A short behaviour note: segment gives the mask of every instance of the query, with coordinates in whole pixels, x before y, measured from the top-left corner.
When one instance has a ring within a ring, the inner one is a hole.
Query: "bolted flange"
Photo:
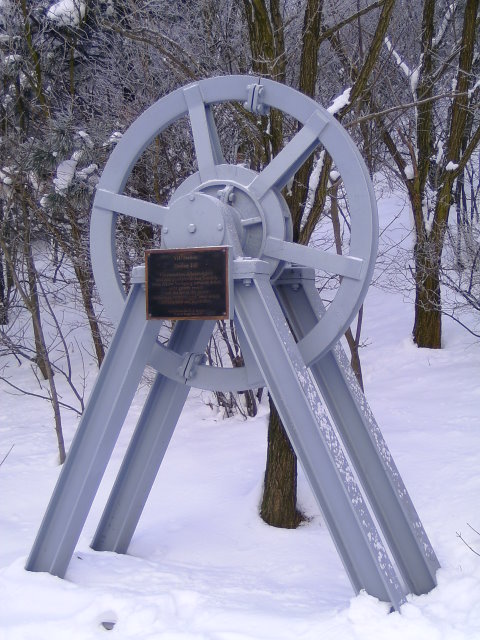
[[[224,219],[222,210],[226,206],[217,199],[203,193],[191,193],[186,196],[181,197],[171,204],[165,222],[168,229],[168,234],[162,236],[162,245],[169,249],[205,246],[219,246],[223,243],[225,234],[224,229]]]

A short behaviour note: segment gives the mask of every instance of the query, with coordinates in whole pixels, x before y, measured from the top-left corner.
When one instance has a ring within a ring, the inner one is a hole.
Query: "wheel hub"
[[[208,246],[218,246],[222,244],[225,236],[224,208],[229,205],[224,205],[220,200],[200,192],[196,192],[179,198],[171,205],[162,229],[162,243],[166,249]]]
[[[239,165],[223,165],[216,166],[217,178],[202,183],[198,172],[190,176],[180,185],[171,198],[169,207],[177,213],[177,205],[189,210],[190,214],[180,213],[179,218],[185,219],[184,228],[175,233],[175,241],[169,231],[176,215],[168,215],[167,234],[161,236],[166,248],[175,248],[199,246],[217,246],[228,239],[225,234],[221,237],[220,224],[226,231],[225,217],[229,217],[233,222],[243,256],[265,260],[271,267],[270,273],[277,275],[283,266],[283,262],[264,254],[266,238],[270,236],[280,240],[291,241],[293,235],[289,209],[281,193],[272,187],[260,201],[253,193],[251,187],[259,173]],[[194,213],[198,201],[200,211],[210,207],[210,214],[204,215]],[[198,224],[201,220],[205,220],[205,228],[198,232]],[[190,232],[192,222],[196,227],[196,232]],[[198,199],[202,196],[208,198],[209,206],[206,199]],[[220,212],[222,221],[217,218]],[[187,244],[180,244],[184,239]]]

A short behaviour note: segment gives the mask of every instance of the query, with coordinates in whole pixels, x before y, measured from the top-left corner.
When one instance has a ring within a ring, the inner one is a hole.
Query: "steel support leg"
[[[120,553],[126,552],[157,474],[190,389],[187,385],[172,381],[161,374],[157,374],[143,409],[133,436],[91,545],[93,549],[113,551]],[[203,352],[213,329],[213,322],[185,321],[177,322],[168,346],[179,353],[192,352]]]
[[[235,283],[236,313],[278,410],[293,447],[302,465],[356,593],[363,588],[370,594],[390,603],[397,609],[404,602],[405,594],[373,521],[354,476],[325,410],[317,388],[293,338],[268,277],[256,276],[249,287],[241,281]]]
[[[436,586],[436,574],[439,564],[425,531],[394,462],[375,418],[356,380],[343,348],[339,344],[310,367],[311,371],[348,454],[398,567],[410,591],[416,594],[427,593]],[[312,278],[289,279],[277,283],[275,289],[283,310],[297,339],[301,339],[316,324],[323,313],[324,309]]]
[[[122,317],[105,358],[78,428],[26,565],[28,571],[45,571],[63,578],[70,560],[136,390],[158,334],[161,325],[160,321],[145,321],[145,293],[143,285],[135,284],[131,289]]]

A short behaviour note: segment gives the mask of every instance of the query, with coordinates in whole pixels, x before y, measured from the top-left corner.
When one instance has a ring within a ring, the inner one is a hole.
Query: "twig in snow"
[[[475,555],[480,556],[480,553],[475,550],[462,536],[461,533],[457,532],[456,534],[459,539],[472,551]]]
[[[0,460],[0,465],[1,467],[13,449],[14,447],[13,443],[9,450],[5,455],[1,461]]]

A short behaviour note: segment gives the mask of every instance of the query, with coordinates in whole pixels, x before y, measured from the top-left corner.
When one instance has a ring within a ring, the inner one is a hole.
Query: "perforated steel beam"
[[[397,565],[410,591],[416,594],[427,593],[436,586],[436,572],[440,565],[374,416],[356,380],[343,348],[339,343],[311,367],[311,371],[368,499]],[[315,286],[314,273],[298,268],[286,271],[283,277],[276,282],[275,290],[289,324],[298,341],[316,324],[325,311]]]
[[[306,367],[297,345],[289,330],[283,313],[267,276],[256,275],[248,286],[241,281],[235,283],[236,314],[272,396],[289,438],[308,479],[349,577],[356,592],[364,589],[370,594],[390,603],[397,610],[404,601],[405,594],[337,437],[310,373]]]

